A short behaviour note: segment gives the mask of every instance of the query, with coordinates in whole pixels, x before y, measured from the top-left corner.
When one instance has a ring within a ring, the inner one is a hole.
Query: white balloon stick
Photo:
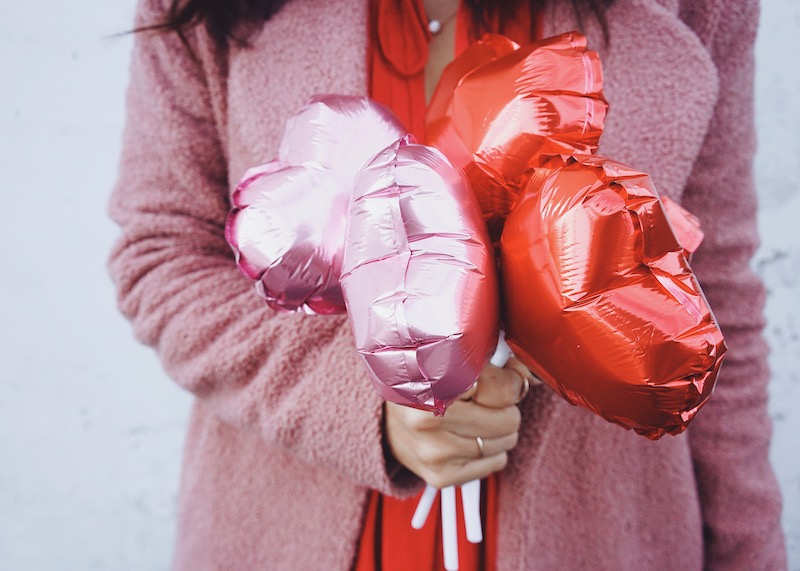
[[[457,529],[456,506],[455,488],[451,486],[441,489],[442,534],[444,561],[444,566],[447,571],[458,571],[459,566]]]
[[[498,342],[496,350],[490,360],[491,364],[497,367],[504,367],[508,360],[513,354],[505,339],[504,331],[500,329]]]
[[[426,488],[420,498],[411,522],[412,528],[419,530],[424,526],[430,512],[438,490],[432,486],[426,484]]]
[[[479,543],[483,540],[481,516],[480,505],[480,480],[473,480],[461,486],[461,493],[465,527],[467,539],[472,543]]]

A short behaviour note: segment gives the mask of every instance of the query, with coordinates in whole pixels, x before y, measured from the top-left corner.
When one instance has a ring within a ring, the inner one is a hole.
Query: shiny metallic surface
[[[480,210],[462,174],[437,150],[413,143],[412,138],[404,138],[385,150],[357,177],[348,226],[341,284],[359,351],[364,358],[380,394],[389,401],[443,413],[448,405],[470,388],[494,351],[499,327],[499,301],[495,262]]]
[[[504,226],[501,245],[506,338],[516,357],[568,401],[584,407],[617,424],[653,439],[682,431],[709,397],[727,346],[686,257],[702,237],[694,218],[672,202],[666,210],[648,176],[603,157],[583,155],[570,158],[556,157],[533,174]]]
[[[585,37],[575,31],[520,47],[503,36],[488,35],[462,53],[445,71],[431,101],[426,117],[426,143],[440,149],[456,166],[465,170],[484,213],[493,239],[499,238],[503,221],[516,203],[523,174],[528,168],[538,166],[540,156],[551,154],[592,153],[597,148],[608,107],[602,93],[602,70],[597,53],[587,50]]]

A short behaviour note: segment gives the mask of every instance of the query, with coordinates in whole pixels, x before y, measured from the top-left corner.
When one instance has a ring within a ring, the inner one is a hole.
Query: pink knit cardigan
[[[365,93],[366,0],[293,0],[256,35],[251,47],[217,51],[201,27],[187,33],[194,60],[174,34],[137,34],[119,180],[109,210],[123,231],[109,262],[123,313],[132,320],[138,338],[156,348],[169,375],[196,396],[185,450],[175,570],[348,569],[353,561],[368,487],[401,497],[419,489],[420,481],[389,459],[382,441],[382,406],[357,355],[345,318],[277,314],[268,309],[237,270],[223,235],[229,192],[246,168],[274,157],[286,118],[316,92]],[[766,345],[761,335],[764,289],[747,265],[757,244],[751,161],[754,148],[752,117],[753,44],[759,7],[753,0],[616,0],[608,15],[611,44],[604,49],[600,29],[589,25],[590,44],[601,52],[611,110],[600,152],[651,174],[661,192],[677,200],[701,218],[707,236],[693,264],[731,347],[713,398],[685,434],[652,442],[564,402],[547,388],[537,388],[522,404],[521,438],[502,474],[499,501],[499,570],[783,569],[786,563],[779,521],[780,497],[767,457],[771,426],[766,411]],[[546,14],[545,32],[550,35],[577,27],[568,2],[561,2]],[[141,0],[137,23],[152,23],[163,15],[163,0]]]

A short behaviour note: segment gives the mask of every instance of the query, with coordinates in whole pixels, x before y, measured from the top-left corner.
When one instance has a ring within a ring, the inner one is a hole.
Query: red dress
[[[370,34],[367,61],[370,97],[390,108],[420,141],[424,141],[425,85],[425,67],[428,57],[429,34],[422,0],[370,0]],[[412,529],[411,521],[420,496],[401,500],[372,491],[369,498],[354,568],[358,571],[396,571],[421,570],[444,571],[442,545],[440,500],[437,496],[426,523],[421,530]],[[497,505],[498,475],[490,475],[481,484],[481,506],[484,540],[481,544],[470,544],[466,538],[460,494],[456,494],[457,502],[459,571],[494,571],[496,567]],[[462,3],[456,18],[456,56],[482,33],[472,25],[470,13]],[[531,34],[531,21],[527,6],[501,32],[519,43],[525,43],[538,34]]]
[[[411,528],[411,521],[420,496],[403,501],[372,491],[369,498],[354,570],[359,571],[444,571],[442,543],[440,500],[437,496],[425,525],[419,531]],[[466,538],[460,494],[456,492],[457,512],[459,571],[496,571],[497,510],[496,505],[498,476],[492,475],[481,482],[481,517],[483,525],[484,541],[479,544],[469,543]]]

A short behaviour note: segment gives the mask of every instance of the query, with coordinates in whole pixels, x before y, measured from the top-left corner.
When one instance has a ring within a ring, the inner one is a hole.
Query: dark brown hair
[[[134,31],[174,31],[183,38],[186,30],[196,25],[203,24],[212,38],[219,44],[224,45],[231,41],[245,45],[253,28],[242,24],[257,24],[267,20],[291,0],[173,0],[164,21],[140,28]],[[485,23],[496,17],[501,27],[512,18],[520,4],[526,0],[464,0],[477,22],[486,27]],[[570,0],[581,28],[588,17],[595,17],[601,26],[607,42],[609,37],[604,13],[614,0]],[[541,10],[546,4],[546,0],[527,0],[532,13]]]

